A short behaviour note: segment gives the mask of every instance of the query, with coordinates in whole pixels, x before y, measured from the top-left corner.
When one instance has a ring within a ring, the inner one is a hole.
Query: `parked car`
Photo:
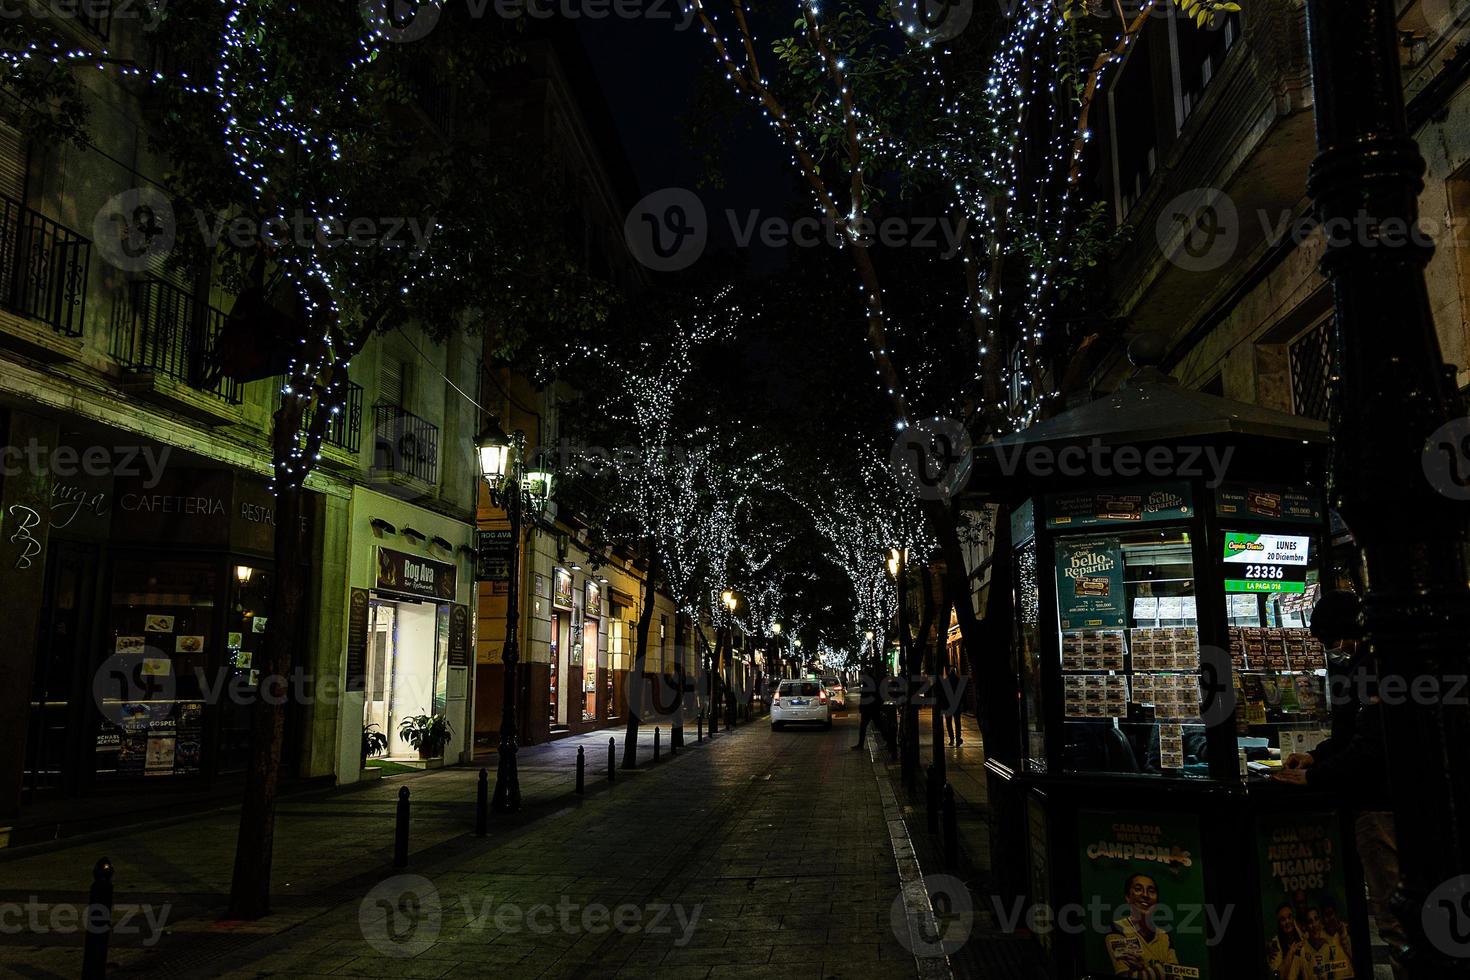
[[[831,728],[831,700],[822,683],[814,679],[782,680],[773,697],[770,714],[772,730],[779,730],[788,724],[807,723],[819,724],[826,728]]]
[[[846,689],[840,677],[833,675],[822,677],[821,682],[831,701],[834,710],[846,710]]]

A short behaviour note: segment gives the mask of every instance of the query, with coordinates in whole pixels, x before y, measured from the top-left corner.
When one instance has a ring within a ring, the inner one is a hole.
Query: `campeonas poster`
[[[1264,934],[1267,938],[1262,977],[1273,978],[1309,977],[1313,980],[1350,980],[1355,977],[1341,845],[1336,818],[1332,813],[1276,814],[1260,818],[1257,836]]]
[[[1080,539],[1062,540],[1056,543],[1056,573],[1061,629],[1066,630],[1094,628],[1119,628],[1126,625],[1126,601],[1123,574],[1122,554],[1117,538]]]
[[[1208,980],[1210,946],[1218,926],[1206,904],[1198,821],[1194,817],[1145,813],[1083,811],[1078,815],[1081,870],[1081,895],[1085,909],[1085,961],[1089,972],[1099,976],[1145,977],[1149,980]]]

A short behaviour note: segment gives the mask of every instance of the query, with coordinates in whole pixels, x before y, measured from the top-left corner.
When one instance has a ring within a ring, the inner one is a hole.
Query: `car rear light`
[[[824,690],[819,696],[819,702],[825,705],[828,701],[828,695]]]

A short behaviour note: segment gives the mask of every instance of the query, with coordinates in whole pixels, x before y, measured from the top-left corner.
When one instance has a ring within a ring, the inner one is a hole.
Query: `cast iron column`
[[[1463,891],[1447,906],[1443,886],[1470,872],[1470,709],[1454,680],[1470,674],[1470,592],[1466,580],[1467,505],[1442,495],[1427,476],[1437,462],[1452,471],[1466,453],[1465,430],[1449,438],[1438,429],[1465,414],[1443,364],[1423,274],[1433,246],[1405,241],[1404,228],[1415,226],[1424,162],[1406,126],[1393,0],[1307,0],[1318,151],[1308,186],[1330,238],[1322,269],[1332,282],[1341,377],[1334,408],[1333,495],[1364,553],[1368,585],[1363,621],[1383,675],[1382,691],[1396,677],[1408,681],[1405,690],[1442,692],[1384,697],[1384,720],[1402,876],[1394,904],[1410,938],[1409,970],[1415,980],[1439,979],[1467,966],[1462,933],[1470,924]]]
[[[514,812],[519,810],[521,797],[518,780],[517,752],[518,748],[517,693],[518,686],[519,566],[523,492],[522,453],[524,437],[520,431],[515,434],[507,504],[511,535],[507,605],[506,637],[503,652],[503,695],[496,781],[492,805],[497,812]]]

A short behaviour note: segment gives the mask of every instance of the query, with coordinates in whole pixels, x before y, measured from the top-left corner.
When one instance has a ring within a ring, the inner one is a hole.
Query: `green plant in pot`
[[[429,759],[441,756],[453,733],[450,725],[444,716],[421,714],[406,718],[400,723],[399,734],[401,738],[418,751],[421,759]]]
[[[386,751],[388,740],[386,733],[382,732],[375,723],[363,727],[362,733],[361,754],[364,764],[368,758],[380,756]]]

